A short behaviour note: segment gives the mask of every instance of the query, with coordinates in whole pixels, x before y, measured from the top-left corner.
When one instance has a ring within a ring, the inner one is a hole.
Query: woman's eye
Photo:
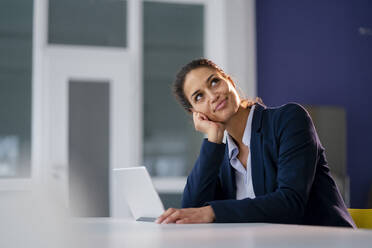
[[[195,101],[197,102],[198,101],[202,98],[202,94],[197,94],[195,97]]]
[[[217,84],[219,80],[217,79],[213,79],[211,82],[211,86],[213,86]]]

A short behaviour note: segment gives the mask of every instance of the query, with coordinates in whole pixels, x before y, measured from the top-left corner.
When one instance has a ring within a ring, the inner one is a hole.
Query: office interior
[[[186,179],[198,155],[203,136],[194,130],[192,119],[178,104],[172,95],[171,86],[176,73],[180,67],[195,58],[206,57],[216,62],[235,80],[246,97],[251,98],[259,96],[267,106],[277,106],[290,102],[300,103],[309,111],[326,152],[329,165],[347,206],[351,208],[372,208],[372,166],[369,158],[372,135],[369,130],[372,125],[372,83],[372,3],[367,0],[313,1],[229,0],[0,0],[0,193],[3,203],[17,196],[27,195],[36,188],[46,188],[56,197],[59,206],[64,206],[74,217],[129,217],[130,213],[113,173],[114,168],[146,166],[166,208],[180,207],[183,189]]]

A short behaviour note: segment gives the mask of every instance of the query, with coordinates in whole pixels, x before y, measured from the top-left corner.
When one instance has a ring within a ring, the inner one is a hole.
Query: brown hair
[[[203,58],[193,60],[181,68],[179,72],[177,73],[176,78],[173,85],[173,92],[177,100],[183,107],[186,111],[191,112],[192,107],[190,103],[186,97],[183,89],[186,76],[189,72],[193,70],[201,67],[205,67],[212,68],[218,71],[223,77],[231,82],[235,88],[235,84],[229,75],[224,72],[221,68],[212,61],[208,59]],[[257,102],[263,104],[261,99],[257,97],[254,101],[249,100],[245,99],[243,100],[246,107],[251,106]]]

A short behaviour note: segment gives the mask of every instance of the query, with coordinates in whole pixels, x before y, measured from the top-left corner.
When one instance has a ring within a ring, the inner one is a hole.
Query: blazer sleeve
[[[301,223],[312,184],[314,179],[317,161],[318,143],[318,139],[312,121],[308,114],[301,106],[294,104],[288,104],[273,118],[274,132],[275,132],[279,143],[278,147],[277,180],[277,190],[271,193],[259,196],[253,199],[248,198],[240,200],[227,200],[213,201],[209,202],[215,212],[216,222],[259,222],[282,223]]]
[[[200,154],[189,176],[188,176],[186,185],[184,190],[182,202],[182,208],[197,207],[205,206],[206,202],[215,200],[220,198],[218,194],[221,194],[221,185],[219,175],[220,170],[222,162],[224,158],[225,144],[218,144],[210,142],[204,138],[201,149]]]

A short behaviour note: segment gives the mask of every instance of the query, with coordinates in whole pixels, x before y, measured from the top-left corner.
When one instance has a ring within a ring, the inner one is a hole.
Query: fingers
[[[191,220],[188,215],[192,215],[194,214],[193,211],[189,211],[193,209],[182,209],[168,208],[163,214],[157,218],[156,223],[159,224],[167,224],[171,223],[182,224],[192,223]]]
[[[180,219],[176,221],[176,224],[188,224],[193,223],[189,221],[191,220],[188,218],[182,218],[184,219]]]
[[[164,214],[159,217],[156,222],[158,224],[168,224],[172,223],[181,224],[198,223],[192,220],[195,213],[193,209],[175,209],[171,208],[173,209],[168,209]]]
[[[196,130],[203,133],[207,133],[208,129],[210,125],[210,121],[206,115],[202,113],[197,112],[193,112],[193,119],[195,130]]]
[[[204,114],[200,112],[195,112],[194,110],[193,114],[193,118],[195,122],[195,119],[204,120],[208,120],[209,122],[209,118]]]
[[[169,208],[169,209],[165,211],[162,215],[157,218],[156,223],[158,224],[162,224],[175,223],[179,220],[181,219],[182,215],[182,210],[180,209]]]
[[[205,114],[201,113],[199,113],[200,118],[203,120],[208,120],[209,122],[209,119]]]
[[[181,218],[182,220],[182,210],[178,209],[171,214],[162,222],[163,224],[176,223],[176,221],[180,220]]]
[[[214,214],[213,210],[210,206],[206,206],[206,207],[197,208],[193,208],[177,209],[171,208],[167,210],[157,219],[156,223],[161,224],[166,224],[173,223],[180,224],[203,223],[208,223],[213,222],[214,218]]]
[[[193,119],[194,123],[195,123],[198,117],[198,113],[197,112],[193,112]]]
[[[160,224],[161,223],[169,216],[175,212],[178,209],[170,208],[166,210],[162,215],[157,218],[156,223]]]

